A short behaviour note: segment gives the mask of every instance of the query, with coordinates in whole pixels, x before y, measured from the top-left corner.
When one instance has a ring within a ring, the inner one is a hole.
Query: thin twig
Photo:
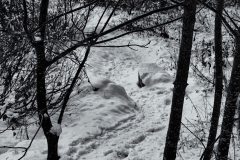
[[[58,54],[59,55],[55,57],[49,61],[46,62],[46,67],[50,66],[51,65],[60,59],[81,46],[83,46],[84,43],[88,42],[93,39],[98,39],[98,38],[113,32],[125,26],[141,19],[151,15],[155,13],[156,13],[168,10],[173,9],[179,6],[180,5],[175,5],[167,7],[166,7],[154,10],[144,14],[136,17],[132,19],[118,25],[114,27],[96,35],[91,36],[79,42],[73,46]]]
[[[31,33],[33,33],[38,30],[45,26],[47,24],[54,20],[66,15],[74,12],[78,10],[80,10],[89,6],[97,2],[99,0],[95,0],[97,1],[94,1],[90,3],[85,5],[72,10],[62,14],[60,14],[57,16],[51,19],[50,19],[44,23],[40,26],[34,29]]]
[[[31,146],[33,142],[33,140],[34,140],[42,125],[43,116],[44,115],[40,114],[41,118],[40,124],[32,139],[29,145],[25,150],[25,152],[22,157],[21,157],[17,160],[20,160],[24,157]]]
[[[131,44],[130,43],[126,45],[111,45],[101,46],[95,45],[92,47],[118,47],[116,48],[121,47],[136,47],[145,48],[149,48],[146,46],[150,44],[150,40],[148,43],[143,45]]]
[[[221,16],[223,22],[230,31],[232,34],[236,36],[237,34],[237,33],[226,20],[224,16],[223,18],[223,15],[218,13],[217,10],[212,7],[204,2],[200,0],[195,0],[205,6],[212,11],[217,14],[219,14],[219,16]]]
[[[204,153],[203,151],[201,158],[200,156],[200,160],[202,160],[207,150],[209,150],[217,141],[220,137],[222,135],[220,135],[211,143],[213,144],[210,144],[206,149],[205,147]],[[215,155],[217,154],[213,151]]]
[[[192,132],[185,124],[181,122],[182,125],[192,134],[197,138],[204,148],[205,149],[206,148],[201,139]]]
[[[26,150],[26,147],[16,147],[4,146],[0,146],[0,148],[11,148],[18,149],[22,149]]]
[[[32,139],[28,147],[16,147],[4,146],[0,146],[0,148],[7,148],[20,149],[24,149],[25,151],[23,152],[26,152],[22,155],[23,156],[18,159],[19,160],[20,160],[24,157],[31,146],[33,142],[33,141],[35,138],[40,129],[42,124],[43,116],[44,115],[40,114],[41,116],[41,121],[39,126]]]

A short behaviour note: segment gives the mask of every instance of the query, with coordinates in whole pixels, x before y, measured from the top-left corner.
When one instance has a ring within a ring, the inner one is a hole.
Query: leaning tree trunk
[[[217,10],[218,14],[216,14],[215,21],[215,36],[214,41],[215,39],[215,73],[216,77],[215,84],[215,89],[214,102],[212,115],[211,120],[211,126],[209,134],[207,146],[203,154],[204,157],[203,160],[210,160],[212,156],[212,152],[213,150],[217,132],[219,119],[221,106],[222,97],[223,81],[222,62],[222,20],[221,16],[223,11],[224,1],[225,0],[218,0],[217,3]]]
[[[181,125],[182,114],[185,92],[185,90],[188,84],[187,83],[189,69],[191,53],[193,37],[193,33],[195,21],[196,5],[196,4],[195,0],[189,0],[185,2],[183,18],[183,21],[182,36],[180,49],[178,63],[178,67],[176,77],[174,84],[172,103],[170,118],[168,131],[167,134],[164,152],[164,156],[163,159],[166,160],[173,160],[176,158],[177,146],[179,138],[180,131]]]
[[[229,146],[234,122],[234,117],[236,108],[236,104],[238,97],[240,86],[239,88],[240,78],[240,29],[238,29],[237,35],[235,39],[236,43],[236,47],[234,55],[234,59],[233,64],[231,76],[227,93],[224,112],[222,125],[219,142],[218,146],[217,157],[218,160],[226,160],[228,157]]]

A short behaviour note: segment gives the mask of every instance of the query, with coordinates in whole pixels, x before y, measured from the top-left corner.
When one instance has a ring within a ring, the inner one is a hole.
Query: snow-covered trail
[[[147,48],[135,47],[109,47],[105,48],[101,47],[93,47],[91,50],[91,55],[87,63],[90,66],[86,70],[91,82],[97,77],[101,76],[114,82],[120,86],[110,85],[106,81],[107,89],[111,89],[111,86],[121,90],[121,85],[126,90],[127,96],[123,97],[124,101],[113,96],[105,94],[104,90],[99,92],[87,92],[72,98],[69,107],[64,116],[64,121],[63,132],[60,137],[59,146],[59,153],[62,157],[61,160],[68,160],[72,159],[77,160],[85,159],[90,160],[107,160],[128,159],[143,160],[147,159],[151,160],[159,159],[163,151],[171,101],[172,81],[170,75],[168,83],[157,83],[159,76],[148,80],[153,81],[150,85],[140,89],[137,85],[138,73],[140,68],[143,63],[151,63],[156,64],[162,68],[168,68],[170,64],[169,55],[169,46],[170,42],[161,38],[153,37],[139,37],[136,35],[129,35],[110,42],[105,45],[125,45],[130,44],[144,45],[151,41]],[[24,159],[30,159],[34,157],[37,160],[42,160],[46,158],[47,152],[45,139],[42,132],[40,132],[31,147]],[[15,159],[21,155],[13,150],[1,155],[1,157],[6,158]],[[30,141],[24,140],[17,144],[17,146],[27,146]],[[135,104],[133,106],[127,95],[131,98]],[[82,89],[81,87],[74,90],[77,92]],[[34,129],[29,134],[34,134]],[[82,86],[89,89],[88,86]],[[113,109],[110,108],[113,103]],[[125,94],[119,93],[121,96]],[[120,111],[124,113],[117,113]]]
[[[171,46],[173,40],[167,40],[160,38],[150,37],[151,42],[147,48],[134,47],[134,50],[126,47],[122,48],[117,48],[113,47],[109,48],[95,47],[92,48],[86,71],[94,87],[101,88],[97,91],[92,91],[90,84],[86,83],[74,89],[73,96],[64,115],[63,128],[59,143],[59,153],[63,160],[116,160],[120,159],[133,160],[153,160],[162,159],[166,135],[171,104],[174,72],[169,70],[165,71],[162,69],[168,69],[171,64],[170,56],[175,56]],[[42,132],[40,132],[31,147],[24,159],[45,160],[47,155],[46,141]],[[106,45],[125,45],[130,42],[136,44],[144,44],[148,43],[148,39],[130,35],[114,41],[110,42]],[[197,86],[194,81],[190,78],[190,84],[187,89],[189,96],[195,100],[201,105],[202,101],[201,97],[194,92]],[[192,108],[190,100],[185,100],[183,117],[194,117],[196,114]],[[0,156],[2,159],[15,160],[21,156],[20,151],[10,150]],[[188,153],[182,155],[184,159],[196,159],[200,152],[198,147],[193,150],[188,150]],[[137,87],[138,71],[142,74],[146,86],[142,88]],[[29,145],[30,140],[24,140],[16,145],[25,147]],[[33,126],[29,134],[33,136],[35,126]],[[13,137],[9,136],[4,141],[8,141]],[[20,141],[14,140],[15,144]]]
[[[151,41],[147,48],[135,47],[92,47],[90,56],[87,62],[86,72],[94,87],[100,89],[95,92],[89,83],[85,83],[75,88],[65,113],[62,127],[63,131],[60,136],[59,147],[59,154],[62,160],[116,160],[120,159],[131,160],[157,160],[162,158],[169,118],[171,104],[174,75],[175,70],[170,70],[174,65],[172,61],[177,59],[179,45],[177,41],[158,37],[139,37],[136,35],[129,35],[102,45],[108,46],[133,44],[144,45]],[[206,103],[212,103],[212,95],[208,95],[209,102],[204,101],[205,95],[201,90],[203,86],[195,81],[193,77],[190,75],[186,92],[189,98],[185,98],[182,122],[186,124],[195,123],[187,126],[193,131],[197,133],[197,129],[203,127],[207,130],[206,123],[199,121],[198,112],[203,117],[209,113]],[[199,159],[203,148],[200,144],[199,140],[190,133],[186,128],[182,127],[180,138],[178,155],[177,160],[184,159]],[[37,160],[45,160],[47,155],[47,146],[45,138],[41,131],[34,141],[24,160],[34,159]],[[30,140],[12,140],[11,131],[9,131],[4,134],[0,134],[1,142],[10,144],[17,144],[18,147],[25,147],[29,145]],[[0,159],[14,160],[20,157],[22,152],[17,150],[12,149],[5,153],[0,155]],[[139,71],[146,85],[142,88],[137,87],[138,75]],[[33,135],[37,127],[35,126],[30,126],[28,134]],[[90,26],[89,29],[97,22],[97,17]],[[202,136],[200,132],[196,135]]]
[[[89,159],[94,160],[105,159],[103,160],[112,159],[132,159],[139,160],[150,159],[154,160],[160,158],[163,150],[168,120],[168,114],[170,110],[172,81],[166,84],[166,83],[159,84],[153,87],[142,88],[140,89],[137,85],[137,79],[138,71],[142,63],[156,63],[162,57],[167,56],[167,54],[163,47],[168,42],[162,39],[161,42],[156,41],[151,43],[147,48],[136,48],[138,51],[131,50],[130,48],[103,48],[105,49],[97,48],[93,50],[93,55],[89,62],[92,67],[89,71],[90,72],[101,75],[106,76],[111,80],[124,87],[129,96],[136,102],[139,109],[135,115],[123,121],[117,126],[109,130],[98,138],[93,140],[100,145],[93,151],[83,155],[81,159]],[[133,39],[132,35],[117,42],[120,44],[126,44]],[[139,38],[135,43],[142,44],[147,42]]]
[[[88,67],[86,71],[90,79],[93,83],[94,87],[100,87],[99,91],[94,92],[88,83],[74,89],[73,96],[64,116],[63,132],[60,137],[59,146],[59,153],[62,157],[61,160],[115,160],[119,159],[134,160],[152,160],[161,159],[164,148],[172,97],[173,77],[163,70],[163,68],[168,68],[171,63],[169,58],[173,53],[169,44],[169,40],[151,37],[151,42],[147,48],[142,48],[134,47],[135,51],[129,48],[101,48],[92,48],[91,52],[91,56],[88,61]],[[45,160],[47,155],[46,141],[42,132],[40,132],[31,147],[24,159]],[[146,44],[149,40],[130,35],[116,41],[110,42],[106,45],[124,45],[134,41],[135,44]],[[20,151],[10,150],[0,156],[3,159],[15,160],[21,156]],[[138,72],[145,74],[144,82],[146,86],[142,88],[137,87]],[[184,116],[195,115],[189,108],[191,105],[190,101],[185,100]],[[14,140],[18,147],[25,147],[29,145],[30,140]],[[182,155],[184,158],[191,159],[197,155],[199,147],[195,151]],[[194,93],[195,85],[192,81],[187,90],[188,94]],[[7,135],[12,132],[9,131],[3,141],[9,142],[14,138]],[[33,136],[36,126],[30,126],[29,134]],[[194,96],[195,100],[200,97]],[[169,72],[172,76],[174,72]]]

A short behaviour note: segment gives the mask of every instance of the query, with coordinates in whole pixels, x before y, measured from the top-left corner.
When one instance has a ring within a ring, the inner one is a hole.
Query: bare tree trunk
[[[45,136],[47,137],[48,149],[48,153],[47,160],[59,160],[60,158],[60,156],[58,156],[58,146],[59,136],[51,134],[47,135],[49,136]]]
[[[183,20],[182,38],[181,43],[178,62],[178,68],[174,85],[172,103],[170,118],[168,131],[167,134],[164,152],[164,155],[163,160],[173,160],[176,158],[177,146],[179,138],[180,131],[181,125],[182,114],[185,92],[185,90],[187,86],[187,82],[190,62],[191,53],[193,37],[193,33],[195,21],[196,5],[196,4],[195,0],[189,0],[185,2]]]
[[[52,126],[52,124],[49,116],[47,110],[45,82],[45,57],[44,46],[42,42],[40,42],[35,44],[35,47],[37,55],[37,102],[39,117],[40,121],[42,121],[42,126],[44,133],[45,136],[47,140],[48,146],[48,156],[47,160],[59,160],[58,151],[58,141],[59,137],[49,132]]]
[[[236,109],[236,104],[239,93],[239,89],[240,89],[239,85],[240,81],[240,30],[239,28],[237,33],[236,40],[236,47],[234,55],[234,59],[231,76],[226,99],[224,113],[221,131],[218,147],[217,155],[217,159],[220,160],[226,160],[228,157],[229,146],[234,122],[234,117]]]
[[[204,158],[202,159],[206,160],[210,160],[212,156],[212,152],[214,147],[214,143],[216,138],[220,113],[222,96],[223,82],[222,62],[222,20],[221,16],[223,11],[224,4],[224,0],[221,0],[217,1],[217,12],[220,14],[216,14],[215,21],[215,68],[215,73],[216,77],[215,84],[215,88],[214,103],[212,115],[211,120],[211,126],[209,134],[207,146],[203,154]]]
[[[236,103],[237,107],[236,105],[237,109],[238,116],[237,125],[238,137],[238,141],[240,141],[240,103],[239,98],[238,96],[237,105]]]
[[[40,11],[39,22],[39,26],[43,26],[39,28],[39,35],[40,39],[33,43],[34,49],[35,47],[37,58],[37,104],[39,116],[44,133],[45,136],[47,140],[48,146],[48,155],[47,160],[59,160],[58,151],[58,142],[59,138],[57,135],[53,135],[50,131],[50,130],[52,126],[51,120],[48,114],[47,107],[46,95],[45,80],[46,64],[45,51],[45,47],[44,42],[46,31],[46,26],[44,25],[47,20],[48,10],[49,0],[42,0],[41,2]]]

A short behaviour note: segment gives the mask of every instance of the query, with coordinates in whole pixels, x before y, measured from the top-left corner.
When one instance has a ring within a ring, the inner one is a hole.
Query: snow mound
[[[165,83],[169,83],[173,81],[172,77],[164,70],[157,65],[158,64],[152,63],[142,63],[141,65],[140,63],[139,73],[140,77],[147,88],[148,87],[152,87],[152,86],[161,84]]]
[[[109,102],[115,101],[115,100],[123,104],[128,105],[135,105],[135,103],[127,94],[124,87],[113,82],[105,77],[101,76],[96,77],[94,76],[90,76],[90,83],[86,83],[82,85],[77,89],[80,91],[77,91],[82,93],[81,96],[88,96],[90,95],[85,93],[91,93],[96,95],[97,96],[96,99],[98,99],[98,102],[105,101],[102,103],[106,104],[107,101],[105,100],[109,100]],[[95,97],[90,97],[93,98]]]
[[[72,95],[71,101],[69,105],[65,114],[65,117],[68,117],[68,124],[65,124],[66,128],[62,131],[61,137],[65,137],[64,139],[60,139],[60,146],[64,146],[59,151],[60,155],[67,155],[65,158],[69,156],[73,157],[73,159],[78,159],[88,153],[98,148],[99,144],[95,144],[95,142],[98,136],[102,136],[109,132],[117,129],[123,125],[127,122],[135,118],[138,112],[138,108],[136,104],[127,94],[123,87],[104,77],[89,75],[90,80],[91,84],[87,82],[76,88],[76,89]],[[90,144],[94,144],[95,145],[89,146]]]
[[[95,77],[91,78],[91,84],[87,83],[82,86],[79,88],[84,97],[82,101],[86,103],[84,104],[80,107],[82,112],[83,111],[94,112],[94,116],[99,115],[98,119],[102,121],[102,117],[104,114],[105,119],[112,120],[116,120],[116,116],[117,116],[134,113],[136,108],[136,104],[135,103],[127,94],[124,88],[124,87],[121,86],[104,77]],[[89,93],[87,94],[84,93]]]

